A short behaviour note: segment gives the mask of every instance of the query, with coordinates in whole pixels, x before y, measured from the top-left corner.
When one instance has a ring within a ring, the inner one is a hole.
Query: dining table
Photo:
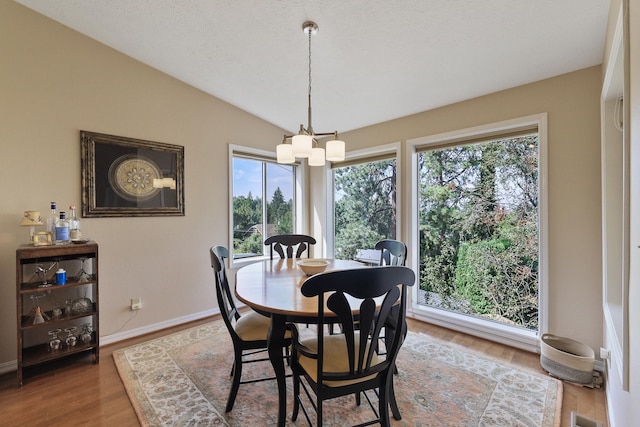
[[[301,292],[301,287],[308,277],[297,264],[297,260],[288,258],[260,261],[239,268],[236,273],[235,294],[238,300],[260,313],[271,318],[271,325],[268,336],[268,354],[275,373],[278,391],[278,417],[277,426],[285,426],[287,397],[286,392],[286,379],[284,362],[282,353],[288,323],[312,324],[317,323],[318,315],[318,304],[317,297],[305,297]],[[366,264],[355,261],[332,259],[327,259],[328,263],[326,271],[342,270],[357,268],[367,268]]]

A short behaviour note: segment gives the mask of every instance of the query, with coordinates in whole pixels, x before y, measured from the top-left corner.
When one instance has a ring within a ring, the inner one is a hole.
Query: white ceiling
[[[313,127],[316,132],[347,131],[595,65],[602,63],[609,0],[15,0],[26,6],[144,63],[289,131],[296,132],[300,123],[307,125],[308,38],[302,31],[303,21],[314,20],[320,31],[312,39],[312,91]]]

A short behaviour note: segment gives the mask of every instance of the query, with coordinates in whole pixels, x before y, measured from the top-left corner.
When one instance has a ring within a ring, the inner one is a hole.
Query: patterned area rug
[[[542,373],[518,369],[457,346],[441,343],[424,334],[409,332],[398,359],[399,374],[395,378],[396,393],[403,420],[392,420],[393,426],[559,426],[563,383]],[[224,409],[230,386],[230,372],[232,360],[231,342],[222,320],[210,323],[117,351],[113,355],[117,368],[142,426],[275,426],[277,415],[277,390],[275,380],[241,385],[232,411],[225,414]],[[358,407],[353,396],[330,401],[325,407],[325,426],[342,426],[373,418],[365,401]],[[242,379],[273,374],[268,362],[245,365]],[[292,405],[289,401],[287,422],[289,426],[307,425],[303,415],[294,423],[290,420]],[[291,401],[291,380],[287,379],[288,396]]]

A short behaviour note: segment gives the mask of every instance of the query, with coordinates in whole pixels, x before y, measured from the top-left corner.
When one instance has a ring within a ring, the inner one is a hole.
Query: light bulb
[[[345,145],[344,141],[336,140],[332,140],[327,142],[326,147],[326,160],[331,161],[345,161]]]

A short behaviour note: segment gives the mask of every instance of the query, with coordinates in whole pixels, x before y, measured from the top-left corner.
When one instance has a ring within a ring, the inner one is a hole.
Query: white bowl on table
[[[299,267],[307,276],[311,276],[323,272],[329,264],[329,261],[322,259],[301,259],[296,262]]]

